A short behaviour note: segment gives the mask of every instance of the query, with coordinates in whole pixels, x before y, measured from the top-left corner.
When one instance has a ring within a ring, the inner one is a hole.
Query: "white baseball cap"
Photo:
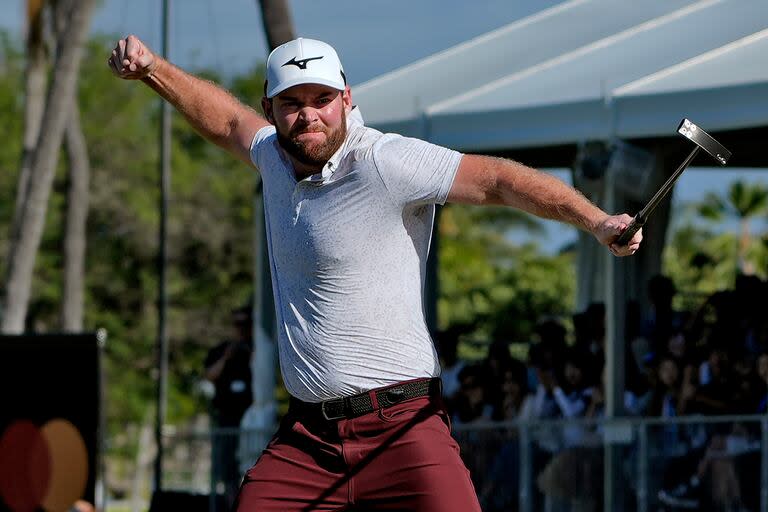
[[[288,42],[274,49],[270,54],[267,60],[267,82],[266,97],[272,98],[281,92],[291,87],[302,84],[319,84],[328,86],[338,90],[345,90],[346,80],[340,60],[335,50],[326,43],[311,39],[299,38]]]

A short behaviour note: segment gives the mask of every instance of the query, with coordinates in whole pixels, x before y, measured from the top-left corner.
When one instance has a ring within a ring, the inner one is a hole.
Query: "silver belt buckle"
[[[344,410],[344,403],[343,399],[336,403],[340,403],[340,413],[333,415],[327,411],[326,406],[333,401],[332,400],[321,402],[321,411],[322,415],[325,419],[329,421],[334,420],[341,419],[345,417]]]

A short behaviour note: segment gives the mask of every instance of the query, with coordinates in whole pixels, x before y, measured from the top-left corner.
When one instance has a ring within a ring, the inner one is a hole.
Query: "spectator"
[[[565,352],[567,347],[566,342],[566,328],[559,322],[553,319],[549,319],[539,323],[534,330],[538,341],[531,346],[528,354],[529,370],[529,389],[536,389],[540,383],[538,379],[538,370],[552,371],[558,373],[562,372],[562,356]]]
[[[491,411],[485,399],[485,381],[481,363],[466,365],[459,373],[460,388],[451,404],[447,404],[451,419],[451,423],[456,427],[489,420]],[[475,431],[463,432],[456,430],[456,438],[461,451],[464,455],[463,460],[471,475],[477,476],[484,470],[487,464],[487,460],[482,453],[473,450],[483,439],[482,435]],[[474,480],[473,484],[478,487],[478,481]]]
[[[715,345],[710,348],[707,359],[699,366],[699,387],[693,398],[696,412],[706,415],[715,415],[732,413],[737,414],[738,410],[732,407],[740,402],[734,398],[737,389],[733,381],[729,355],[725,348]]]
[[[212,420],[214,426],[220,429],[230,429],[239,428],[242,417],[253,400],[252,379],[250,364],[252,352],[252,306],[248,305],[232,311],[232,320],[234,332],[234,338],[223,341],[209,351],[204,363],[206,379],[214,384],[215,392],[212,402]],[[224,486],[224,493],[229,503],[233,501],[240,483],[240,472],[237,460],[238,437],[235,432],[220,432],[213,439],[213,479]]]
[[[440,332],[437,336],[437,345],[441,367],[441,378],[442,382],[443,396],[446,402],[450,402],[460,389],[459,374],[466,364],[464,360],[457,359],[460,328],[456,327],[452,327],[448,329]]]
[[[657,354],[667,350],[666,345],[670,337],[675,333],[680,333],[687,320],[687,314],[673,309],[673,300],[677,294],[677,290],[673,282],[669,277],[662,275],[654,275],[648,282],[647,288],[650,305],[643,321],[642,336],[649,340],[652,351]]]
[[[479,497],[484,512],[499,512],[517,509],[519,482],[519,439],[515,428],[504,432],[504,437],[487,469],[487,475],[480,488]],[[525,364],[512,357],[503,373],[501,382],[497,385],[501,391],[492,407],[491,418],[496,421],[511,421],[528,418],[531,414],[532,398],[528,392],[527,371]]]
[[[550,366],[554,362],[548,357],[536,358],[537,364],[534,368],[536,373],[537,386],[530,409],[530,419],[550,419],[575,418],[582,415],[586,407],[586,398],[585,391],[587,387],[584,381],[584,370],[583,359],[579,350],[564,350],[566,355],[561,372]],[[564,441],[560,429],[552,427],[542,427],[536,429],[535,438],[540,448],[550,454],[555,453],[561,449]]]
[[[513,363],[513,359],[510,353],[508,343],[501,341],[495,341],[489,346],[487,355],[482,364],[482,373],[485,387],[484,396],[486,402],[491,406],[496,403],[501,399],[501,386],[506,370],[512,367]]]
[[[634,374],[639,374],[644,366],[647,359],[652,354],[650,344],[647,338],[642,335],[642,314],[639,302],[631,300],[627,302],[626,310],[625,325],[627,356],[627,369]]]
[[[588,509],[593,508],[597,500],[602,480],[602,475],[598,476],[601,457],[595,447],[596,440],[592,429],[580,423],[569,423],[564,426],[556,455],[548,463],[537,479],[539,489],[546,495],[546,507],[556,506],[560,501],[566,501],[572,505]],[[557,407],[557,416],[561,418],[576,419],[584,416],[593,397],[593,390],[586,385],[585,374],[588,357],[583,351],[571,349],[567,352],[563,369],[562,386],[555,382],[551,387],[551,392]],[[543,382],[547,386],[548,379],[544,377]]]
[[[478,364],[472,364],[464,367],[459,373],[460,389],[456,394],[450,409],[452,413],[451,419],[454,425],[466,424],[490,419],[490,407],[485,400],[485,382],[483,376],[482,366]]]
[[[703,498],[707,497],[712,504],[723,510],[743,510],[742,503],[741,483],[736,467],[735,458],[743,455],[760,451],[760,442],[750,437],[747,430],[743,425],[736,423],[727,435],[715,435],[709,442],[704,453],[691,476],[672,487],[663,489],[658,493],[659,501],[663,504],[674,507],[699,509]],[[704,496],[708,490],[709,496]],[[706,481],[710,485],[703,485]]]
[[[530,416],[532,404],[532,397],[529,392],[527,377],[527,370],[523,362],[511,358],[501,377],[501,382],[497,384],[500,390],[495,401],[491,404],[492,408],[491,419],[495,421],[511,421],[519,418],[524,419]]]
[[[763,353],[758,356],[756,364],[756,370],[760,383],[759,398],[754,412],[758,414],[764,414],[768,413],[768,353]]]
[[[696,388],[688,378],[683,378],[676,358],[670,355],[663,355],[656,363],[647,415],[651,416],[671,418],[684,413],[690,401],[695,394]]]
[[[593,377],[589,385],[595,385],[605,363],[605,307],[603,303],[596,302],[590,304],[584,312],[574,316],[574,334],[575,339],[574,348],[586,357],[587,369],[587,374]]]
[[[672,489],[679,485],[681,476],[691,474],[702,453],[703,447],[706,442],[706,435],[696,428],[674,424],[670,424],[651,430],[654,452],[662,456],[657,473],[663,475],[662,482],[663,489]],[[683,375],[675,357],[664,355],[658,359],[651,392],[648,415],[668,418],[673,418],[685,413],[696,392],[696,388],[692,380],[692,372],[688,371]]]
[[[734,292],[737,308],[740,314],[737,329],[738,336],[742,342],[742,347],[754,356],[768,349],[768,320],[765,314],[765,298],[768,294],[768,281],[763,281],[755,275],[738,275],[736,281]]]
[[[749,477],[759,473],[759,463],[757,454],[760,449],[759,431],[750,432],[745,425],[735,423],[727,430],[713,435],[708,443],[705,451],[692,473],[677,484],[663,489],[659,493],[659,499],[663,504],[676,507],[699,508],[706,497],[713,505],[726,510],[743,510],[743,496],[748,498],[750,493],[743,494],[742,489],[744,478],[754,491],[757,487],[755,479]],[[720,385],[730,387],[722,382],[722,375],[727,366],[724,350],[714,346],[707,361],[711,372],[709,381],[702,388],[701,395],[706,396],[706,400],[700,400],[706,405],[712,406],[712,401],[719,409],[707,413],[730,412],[740,413],[749,412],[764,413],[765,409],[765,399],[751,410],[728,410],[721,397],[711,398],[712,393],[721,393],[716,388]],[[768,380],[768,355],[761,355],[757,360],[755,371],[765,384]],[[735,403],[747,403],[746,397],[738,398],[738,392],[733,395]],[[746,394],[753,397],[755,393],[750,392]],[[746,503],[753,505],[747,498]],[[750,381],[750,376],[743,377]],[[737,468],[742,468],[741,475]]]
[[[713,293],[696,312],[687,330],[688,339],[692,342],[692,349],[702,358],[706,358],[710,347],[715,344],[732,343],[736,337],[737,327],[740,322],[735,297],[733,291],[726,290]]]

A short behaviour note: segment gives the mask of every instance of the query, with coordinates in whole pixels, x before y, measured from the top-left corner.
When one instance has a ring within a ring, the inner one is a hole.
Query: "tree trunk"
[[[90,166],[86,140],[82,130],[78,103],[75,100],[65,130],[65,142],[68,158],[68,186],[66,203],[66,220],[64,236],[64,258],[61,324],[63,332],[79,332],[83,331],[85,265],[86,231],[89,200]],[[56,44],[60,45],[72,7],[72,0],[53,0],[55,12],[55,22]]]
[[[54,177],[57,160],[66,124],[72,111],[75,90],[83,52],[83,44],[87,35],[90,18],[95,6],[95,0],[79,0],[71,12],[71,18],[62,37],[55,63],[53,79],[46,101],[38,144],[33,156],[27,197],[21,215],[18,243],[11,244],[3,301],[5,309],[2,321],[2,332],[7,333],[23,333],[31,290],[32,276],[37,252],[40,246],[48,203]]]
[[[295,32],[289,5],[287,0],[260,0],[260,7],[262,15],[262,21],[268,44],[270,51],[278,46],[295,38]]]
[[[241,428],[259,430],[256,436],[241,435],[241,450],[245,448],[253,451],[256,457],[264,447],[267,440],[260,435],[265,424],[269,430],[274,424],[276,419],[275,386],[275,373],[277,366],[277,356],[275,330],[275,311],[270,282],[263,214],[263,188],[260,183],[256,191],[254,216],[255,224],[255,269],[256,289],[254,309],[254,328],[253,333],[254,355],[251,359],[253,402],[241,420]],[[260,0],[263,24],[270,50],[295,38],[293,25],[287,0]]]
[[[43,112],[45,106],[46,86],[46,68],[48,61],[44,39],[43,12],[44,0],[29,0],[28,5],[28,18],[27,55],[25,83],[25,110],[23,143],[14,214],[11,226],[11,246],[15,245],[18,241],[20,230],[21,216],[28,193],[30,169],[35,148],[37,144]]]
[[[755,271],[754,267],[747,259],[747,253],[749,249],[751,238],[749,223],[749,217],[742,217],[740,220],[740,232],[738,248],[738,270],[741,274],[748,275],[752,275]]]
[[[89,205],[89,190],[90,168],[85,137],[82,130],[78,105],[73,103],[66,130],[66,146],[69,163],[69,180],[66,204],[66,222],[64,238],[64,273],[61,318],[61,325],[64,332],[81,332],[83,328],[86,231],[87,218]]]
[[[153,461],[157,452],[156,445],[154,441],[151,414],[147,413],[142,421],[140,429],[130,494],[129,496],[131,512],[140,512],[146,509],[146,504],[143,498],[146,492],[150,478],[150,472],[153,466]]]

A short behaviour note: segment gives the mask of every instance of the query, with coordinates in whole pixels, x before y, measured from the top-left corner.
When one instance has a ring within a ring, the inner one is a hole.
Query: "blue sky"
[[[342,58],[350,83],[358,83],[508,23],[533,12],[557,4],[563,0],[484,0],[480,3],[463,0],[294,0],[290,2],[298,35],[321,39],[334,45]],[[171,57],[183,67],[207,66],[226,74],[247,70],[266,58],[266,47],[257,0],[171,0]],[[92,31],[111,34],[135,33],[157,48],[160,36],[160,0],[102,0],[92,24]],[[25,0],[0,0],[3,5],[0,26],[18,32],[23,22]]]
[[[484,0],[480,2],[456,0],[291,0],[291,6],[298,35],[322,39],[334,45],[342,58],[349,81],[354,85],[504,25],[533,12],[557,4],[562,0]],[[267,52],[257,0],[171,0],[171,59],[187,69],[211,68],[224,75],[234,75],[251,68],[264,60]],[[134,33],[156,48],[160,47],[160,0],[103,0],[92,23],[92,32],[120,35]],[[676,204],[699,200],[708,192],[724,192],[732,180],[739,179],[750,182],[768,182],[768,171],[738,169],[714,170],[688,169],[676,185],[674,200]],[[22,32],[25,0],[0,0],[3,5],[0,26],[19,36]],[[543,245],[556,249],[554,240],[573,236],[568,229],[554,223],[547,223],[547,233],[541,240]],[[755,222],[754,230],[768,229],[766,221]],[[570,181],[568,172],[555,172],[560,178]]]

